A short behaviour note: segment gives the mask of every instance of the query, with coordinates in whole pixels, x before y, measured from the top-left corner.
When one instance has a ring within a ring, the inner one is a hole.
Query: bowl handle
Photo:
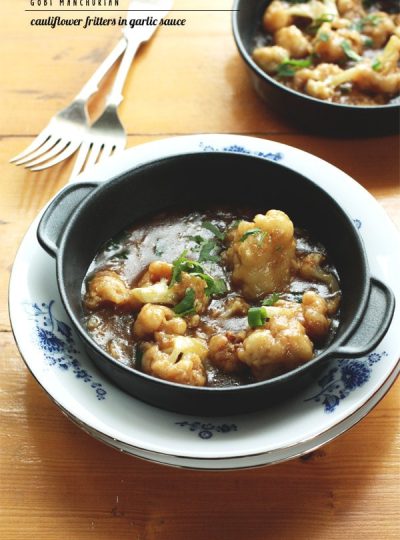
[[[393,292],[384,284],[376,278],[371,277],[371,286],[367,306],[365,311],[356,330],[350,339],[350,344],[341,346],[335,351],[335,356],[340,355],[346,357],[360,357],[368,354],[381,342],[389,327],[393,317],[395,306],[395,298]]]
[[[37,238],[41,246],[54,258],[57,254],[61,235],[71,215],[76,208],[99,183],[97,182],[85,182],[83,183],[74,183],[64,188],[49,204],[40,220],[37,231]]]

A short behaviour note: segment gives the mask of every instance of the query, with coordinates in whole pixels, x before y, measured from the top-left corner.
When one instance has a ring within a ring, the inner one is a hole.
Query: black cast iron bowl
[[[345,137],[357,134],[368,136],[398,133],[400,125],[400,98],[395,98],[391,104],[372,106],[356,106],[326,102],[288,88],[263,71],[252,59],[252,52],[256,44],[256,36],[260,31],[263,12],[271,0],[234,0],[232,19],[233,33],[236,44],[250,74],[252,82],[257,92],[268,104],[271,108],[308,131]]]
[[[152,405],[186,414],[216,416],[253,411],[265,407],[273,401],[288,398],[299,387],[309,383],[332,357],[362,357],[375,348],[387,331],[394,311],[394,296],[384,284],[370,276],[365,251],[353,222],[329,195],[309,179],[279,164],[252,156],[228,153],[201,152],[165,158],[135,168],[104,183],[84,182],[70,185],[60,192],[45,211],[38,228],[38,238],[41,245],[57,259],[57,281],[62,300],[73,325],[82,339],[88,353],[100,370],[126,392]],[[81,287],[88,268],[96,253],[106,241],[136,221],[177,205],[192,209],[219,202],[240,207],[247,206],[267,209],[276,208],[287,212],[296,225],[305,227],[325,245],[340,276],[342,292],[341,319],[337,334],[326,350],[308,363],[288,373],[273,379],[245,386],[224,388],[192,387],[164,381],[123,365],[111,357],[95,343],[82,324]]]

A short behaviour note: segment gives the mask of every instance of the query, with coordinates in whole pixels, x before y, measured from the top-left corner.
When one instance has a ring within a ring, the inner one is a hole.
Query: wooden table
[[[118,39],[119,29],[111,27],[89,29],[35,28],[28,23],[34,14],[25,12],[26,0],[7,0],[3,6],[2,42],[5,53],[2,77],[0,208],[1,251],[0,258],[1,450],[0,537],[8,540],[20,538],[61,539],[109,538],[142,540],[301,539],[390,539],[399,537],[399,382],[369,416],[345,435],[307,457],[267,468],[237,472],[200,472],[168,468],[123,455],[93,439],[68,421],[37,385],[20,359],[10,328],[7,310],[7,285],[14,256],[27,227],[43,205],[67,181],[72,162],[38,174],[8,164],[9,158],[23,149],[44,126],[53,113],[68,103]],[[129,134],[128,147],[169,135],[213,132],[248,134],[293,145],[329,161],[355,178],[378,199],[392,219],[400,226],[399,165],[399,140],[395,137],[347,140],[310,136],[299,131],[267,109],[253,91],[231,37],[229,12],[186,12],[187,26],[160,29],[156,38],[141,50],[125,88],[121,116]],[[231,0],[176,0],[175,8],[231,8]]]

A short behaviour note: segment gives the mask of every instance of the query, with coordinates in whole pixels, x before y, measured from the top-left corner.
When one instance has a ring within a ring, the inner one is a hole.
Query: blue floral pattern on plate
[[[180,422],[175,422],[175,424],[181,426],[182,428],[186,427],[192,432],[197,432],[198,436],[203,440],[207,440],[213,437],[214,433],[219,433],[224,434],[239,430],[236,424],[225,424],[217,425],[210,423],[205,423],[198,421],[189,422],[187,421],[182,421]]]
[[[73,339],[71,327],[64,322],[56,318],[53,313],[54,299],[48,303],[44,303],[24,304],[25,310],[30,318],[34,323],[34,341],[43,352],[45,360],[50,367],[55,366],[64,371],[72,371],[76,377],[86,383],[90,383],[90,387],[95,390],[96,396],[98,400],[105,400],[107,392],[101,383],[94,381],[93,376],[87,370],[83,369],[77,357],[79,353]]]
[[[277,153],[269,152],[265,152],[250,150],[244,146],[238,145],[232,145],[220,148],[211,145],[207,145],[201,142],[199,145],[203,151],[214,152],[219,151],[237,153],[244,154],[271,160],[277,162],[282,160],[284,156],[281,152],[275,152]]]
[[[343,399],[349,396],[351,392],[364,385],[370,379],[373,365],[380,361],[384,357],[389,355],[384,351],[381,353],[374,352],[369,354],[366,359],[356,360],[350,360],[342,359],[338,361],[337,366],[330,369],[318,380],[320,391],[306,400],[321,403],[324,407],[325,412],[332,413]]]

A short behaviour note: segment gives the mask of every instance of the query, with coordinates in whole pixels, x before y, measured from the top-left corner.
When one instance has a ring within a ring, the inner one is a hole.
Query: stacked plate
[[[12,272],[9,298],[11,323],[20,352],[28,368],[45,391],[70,418],[94,437],[120,450],[138,457],[169,465],[199,469],[236,469],[276,463],[304,454],[330,441],[354,425],[370,411],[388,391],[399,373],[400,334],[396,331],[400,322],[400,314],[397,308],[390,329],[377,349],[364,358],[347,360],[339,358],[330,360],[320,378],[288,401],[256,413],[227,417],[191,417],[154,408],[124,393],[109,381],[95,368],[72,329],[58,293],[54,260],[42,250],[35,237],[38,219],[31,226],[19,249]],[[346,174],[316,157],[286,145],[254,138],[228,135],[198,135],[157,141],[133,148],[95,169],[96,180],[107,180],[116,174],[157,158],[201,151],[224,151],[250,154],[279,162],[313,180],[332,195],[353,218],[366,247],[371,273],[391,287],[399,304],[400,284],[396,271],[400,266],[400,252],[392,249],[399,241],[397,231],[373,197]],[[89,178],[82,176],[78,180],[88,180],[94,177]]]

